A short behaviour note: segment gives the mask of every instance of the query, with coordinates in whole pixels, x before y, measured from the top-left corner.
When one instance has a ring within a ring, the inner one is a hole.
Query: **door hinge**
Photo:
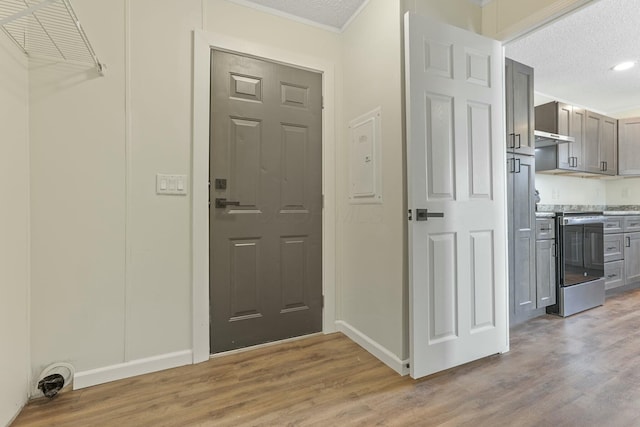
[[[323,193],[322,195],[321,208],[324,209],[325,207],[325,196]]]
[[[325,108],[324,103],[324,96],[321,96],[321,109],[324,109]]]
[[[321,308],[324,308],[325,304],[325,302],[324,295],[322,295],[321,300]]]
[[[408,220],[411,221],[412,219],[412,211],[410,208],[408,211]]]

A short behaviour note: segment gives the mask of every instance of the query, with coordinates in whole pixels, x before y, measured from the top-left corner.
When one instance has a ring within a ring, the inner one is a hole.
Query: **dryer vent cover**
[[[36,393],[41,393],[48,398],[52,398],[56,396],[60,390],[71,384],[74,374],[74,369],[72,365],[67,363],[54,363],[43,370],[38,379],[36,387],[37,387]]]

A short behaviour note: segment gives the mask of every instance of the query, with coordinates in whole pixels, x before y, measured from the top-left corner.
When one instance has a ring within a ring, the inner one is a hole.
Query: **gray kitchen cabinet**
[[[640,117],[624,119],[618,120],[618,152],[619,156],[618,175],[629,176],[640,175]]]
[[[628,216],[624,216],[623,228],[625,233],[636,232],[640,231],[640,216],[635,215],[632,215]]]
[[[624,255],[625,277],[626,284],[631,284],[640,281],[640,232],[636,232],[632,233],[625,233],[624,236],[625,240]]]
[[[617,147],[618,131],[617,120],[591,111],[587,111],[585,128],[584,143],[585,171],[595,173],[610,175],[617,175]]]
[[[622,233],[624,229],[624,216],[610,216],[606,218],[604,225],[604,234],[617,233]]]
[[[603,167],[604,174],[609,175],[617,175],[618,171],[618,123],[617,119],[603,116],[602,135],[600,141],[600,156]]]
[[[621,260],[624,258],[624,234],[620,233],[621,234],[604,234],[604,263]]]
[[[534,156],[535,152],[534,121],[533,94],[534,73],[533,68],[507,58],[505,59],[506,119],[507,143],[507,151],[517,154]]]
[[[608,216],[605,221],[604,230],[605,287],[607,290],[626,285],[640,282],[640,215],[624,215],[622,216]]]
[[[547,164],[547,162],[537,162],[536,167],[540,170],[558,169],[560,170],[583,171],[584,167],[583,144],[586,114],[585,110],[565,103],[554,101],[535,107],[535,129],[555,134],[571,136],[575,138],[575,142],[569,143],[561,143],[556,146],[546,147],[542,149],[545,153],[540,153],[544,157],[548,158],[551,164]]]
[[[509,267],[510,296],[513,316],[511,317],[512,325],[518,321],[519,316],[527,313],[537,308],[535,259],[536,243],[536,224],[534,202],[535,158],[531,156],[510,155],[507,167],[508,174],[507,179],[508,199]]]
[[[619,260],[617,261],[607,262],[605,265],[604,275],[605,273],[605,290],[616,288],[625,285],[625,260]]]
[[[536,222],[536,285],[536,308],[541,308],[556,304],[556,244],[553,223],[553,219],[537,219]]]

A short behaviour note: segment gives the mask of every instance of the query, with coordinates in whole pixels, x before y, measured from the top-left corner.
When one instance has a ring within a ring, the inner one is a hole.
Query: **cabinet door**
[[[557,103],[557,133],[561,135],[566,135],[571,136],[572,120],[572,113],[573,107],[570,105],[562,103]],[[558,169],[566,169],[571,170],[575,169],[572,157],[572,147],[573,143],[567,144],[558,144],[557,148],[558,160]]]
[[[624,216],[610,216],[606,218],[604,225],[604,234],[617,233],[622,233],[624,228]]]
[[[536,243],[536,286],[537,308],[547,307],[556,303],[556,273],[555,240],[538,240]]]
[[[554,219],[548,218],[536,218],[536,240],[542,240],[555,239]]]
[[[618,141],[618,152],[619,156],[618,175],[640,175],[640,118],[631,118],[618,121],[619,136]]]
[[[513,138],[515,146],[513,153],[533,156],[535,152],[534,123],[533,83],[534,73],[532,68],[514,61],[512,67],[513,81],[512,79],[513,89],[513,128],[512,135],[506,136]]]
[[[624,259],[617,261],[609,262],[605,264],[605,289],[611,289],[625,285]]]
[[[511,248],[510,266],[512,271],[510,289],[513,295],[514,312],[517,314],[526,312],[536,308],[535,255],[535,233],[536,229],[534,201],[535,158],[528,156],[521,156],[515,155],[512,160],[512,164],[509,169],[509,204],[512,219],[510,240]]]
[[[607,263],[613,261],[622,260],[624,256],[624,234],[604,234],[604,262]]]
[[[515,137],[513,117],[513,65],[514,61],[508,58],[505,58],[505,96],[506,124],[506,148],[507,152],[512,152],[515,147]]]
[[[624,227],[624,232],[636,232],[640,231],[640,216],[625,216],[626,217],[623,217],[624,222],[623,229]]]
[[[601,127],[601,131],[602,133],[599,141],[600,159],[602,170],[603,173],[609,175],[617,175],[617,155],[618,133],[618,125],[617,120],[606,116],[602,116]]]
[[[585,171],[589,172],[600,173],[602,172],[602,166],[600,162],[600,155],[599,140],[602,134],[602,115],[588,111],[586,113],[586,120],[584,140],[583,150],[584,150]]]
[[[624,234],[625,242],[624,254],[625,266],[625,279],[627,284],[631,284],[640,281],[640,232]]]
[[[570,147],[570,155],[573,166],[572,168],[578,171],[585,171],[584,147],[584,143],[586,128],[586,111],[585,109],[573,107],[572,110],[571,124],[569,136],[575,137],[575,142],[568,144]]]

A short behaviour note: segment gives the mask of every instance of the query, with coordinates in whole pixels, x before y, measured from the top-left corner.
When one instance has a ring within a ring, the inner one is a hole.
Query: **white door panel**
[[[505,165],[503,119],[502,51],[499,42],[410,13],[405,16],[405,37],[409,206],[414,218],[409,224],[411,374],[415,379],[508,349],[506,267]],[[442,213],[444,217],[418,221],[417,208],[433,213]]]

